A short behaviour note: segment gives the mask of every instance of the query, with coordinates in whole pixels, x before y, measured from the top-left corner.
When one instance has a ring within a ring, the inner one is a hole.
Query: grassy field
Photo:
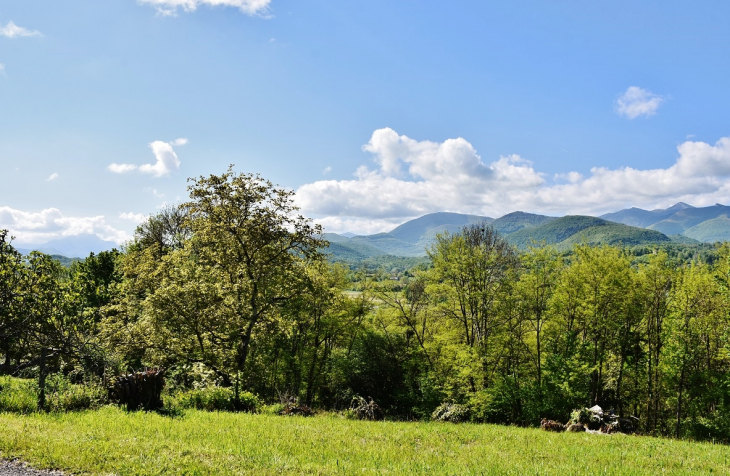
[[[487,425],[395,422],[365,422],[348,420],[335,416],[320,416],[311,418],[191,411],[172,417],[151,413],[129,413],[113,407],[105,407],[99,410],[58,414],[0,414],[0,454],[6,458],[17,457],[37,467],[62,469],[74,473],[137,475],[174,474],[518,474],[726,474],[729,466],[730,447],[623,435],[558,434],[537,430]]]

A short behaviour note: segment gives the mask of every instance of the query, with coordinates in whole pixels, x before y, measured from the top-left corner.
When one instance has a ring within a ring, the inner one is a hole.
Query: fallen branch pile
[[[145,371],[126,374],[115,377],[107,388],[110,401],[126,406],[128,411],[136,410],[141,408],[145,410],[155,410],[161,408],[163,404],[161,397],[161,393],[164,386],[164,370],[160,369],[150,369]]]
[[[596,405],[590,408],[577,409],[572,412],[570,421],[565,425],[555,421],[543,419],[541,423],[541,428],[547,431],[587,432],[612,434],[613,433],[634,433],[637,429],[638,418],[634,417],[624,418],[620,418],[611,410],[604,412],[600,406]]]

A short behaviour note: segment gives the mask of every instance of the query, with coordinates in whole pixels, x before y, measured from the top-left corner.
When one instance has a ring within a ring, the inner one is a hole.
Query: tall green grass
[[[106,402],[106,393],[100,385],[75,385],[62,375],[49,375],[45,383],[46,401],[45,410],[53,412],[75,411],[99,407]],[[6,376],[0,376],[0,412],[9,412],[26,414],[38,411],[38,401],[39,389],[37,381]]]
[[[187,410],[175,417],[143,412],[128,413],[115,407],[104,407],[99,410],[58,414],[0,414],[0,452],[5,457],[18,457],[40,467],[58,468],[77,473],[133,475],[177,474],[532,474],[621,474],[725,474],[730,466],[730,447],[718,445],[623,435],[597,435],[573,433],[550,433],[535,429],[469,424],[353,421],[335,416],[309,418]]]
[[[24,414],[37,411],[38,390],[38,386],[36,381],[24,379],[20,379],[7,376],[0,376],[0,412],[12,412]]]

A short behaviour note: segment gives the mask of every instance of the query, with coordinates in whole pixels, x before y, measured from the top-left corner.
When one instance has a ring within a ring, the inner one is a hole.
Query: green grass
[[[57,414],[0,414],[0,452],[4,458],[17,457],[37,467],[56,468],[76,473],[135,475],[176,474],[554,474],[725,474],[730,463],[730,447],[653,438],[619,435],[612,436],[569,433],[550,433],[535,429],[467,424],[351,421],[333,415],[310,418],[234,413],[214,413],[191,410],[173,418],[152,413],[128,413],[114,407],[105,407],[100,410]]]
[[[55,411],[72,411],[96,408],[106,402],[106,392],[101,386],[79,385],[72,384],[67,378],[54,374],[46,377],[46,410]],[[38,399],[39,389],[36,381],[5,376],[0,376],[0,412],[9,412],[25,414],[36,412],[38,408]]]

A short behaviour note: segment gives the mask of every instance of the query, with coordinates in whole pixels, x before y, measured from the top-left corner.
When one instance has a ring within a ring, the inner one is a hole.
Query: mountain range
[[[20,242],[14,241],[13,246],[20,252],[27,255],[32,250],[38,251],[52,255],[58,255],[71,258],[85,258],[92,252],[97,253],[110,250],[118,246],[115,242],[103,240],[94,234],[83,234],[79,235],[65,237],[47,242],[39,245],[27,244]]]
[[[708,207],[696,207],[680,202],[666,209],[647,210],[632,208],[596,217],[579,215],[556,217],[520,212],[514,212],[495,219],[491,217],[442,212],[429,214],[402,224],[387,233],[361,236],[348,236],[329,233],[324,235],[331,243],[328,251],[335,259],[356,260],[385,255],[415,257],[424,255],[437,234],[447,231],[451,233],[458,232],[463,226],[478,223],[489,224],[515,246],[522,249],[533,244],[545,243],[554,245],[560,249],[570,248],[575,243],[636,245],[674,242],[687,243],[730,241],[730,207],[719,204]]]
[[[331,243],[327,251],[336,259],[352,261],[387,255],[406,257],[423,257],[437,235],[445,232],[456,233],[465,225],[484,223],[490,225],[516,247],[523,249],[534,243],[543,243],[555,245],[560,249],[567,249],[577,242],[634,245],[673,242],[688,243],[730,241],[730,206],[718,204],[707,207],[696,207],[680,202],[666,209],[645,210],[638,208],[630,208],[596,217],[577,215],[573,216],[555,217],[517,211],[495,219],[490,217],[446,212],[432,213],[406,222],[385,233],[364,235],[325,233],[324,237]],[[92,234],[60,238],[40,245],[27,245],[13,242],[19,251],[27,254],[32,248],[49,254],[71,257],[86,257],[89,253],[109,250],[117,246],[114,242],[105,241]]]

